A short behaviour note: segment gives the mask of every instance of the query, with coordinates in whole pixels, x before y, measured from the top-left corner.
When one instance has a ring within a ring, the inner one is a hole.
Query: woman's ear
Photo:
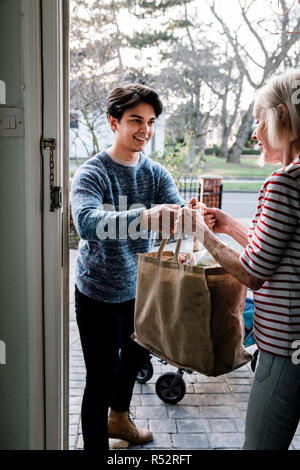
[[[289,112],[287,106],[284,104],[279,104],[278,107],[279,114],[280,118],[280,122],[285,125],[287,125],[289,122]]]

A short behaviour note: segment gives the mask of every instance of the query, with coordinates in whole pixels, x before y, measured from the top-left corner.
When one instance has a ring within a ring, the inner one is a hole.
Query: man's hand
[[[154,207],[150,209],[143,211],[141,215],[141,229],[145,229],[150,230],[156,232],[162,232],[168,235],[175,234],[175,222],[181,205],[167,204],[162,204]]]
[[[178,212],[178,216],[176,221],[175,228],[176,232],[180,232],[184,234],[196,237],[199,241],[203,242],[204,236],[204,231],[207,227],[204,221],[204,218],[201,213],[200,209],[193,209],[188,206],[186,206]]]
[[[215,217],[213,213],[208,212],[208,208],[207,208],[206,204],[198,202],[196,198],[192,198],[189,202],[187,206],[191,206],[192,209],[196,209],[200,210],[202,215],[203,215],[205,224],[207,225],[209,229],[214,231],[215,219]]]

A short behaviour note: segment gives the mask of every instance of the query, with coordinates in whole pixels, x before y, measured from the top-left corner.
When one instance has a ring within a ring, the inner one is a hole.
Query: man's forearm
[[[106,211],[101,209],[85,208],[74,214],[74,221],[79,234],[82,239],[92,241],[102,241],[114,239],[125,239],[129,238],[136,239],[143,231],[145,236],[147,231],[145,231],[140,227],[141,213],[146,210],[142,208],[131,209],[126,211]]]

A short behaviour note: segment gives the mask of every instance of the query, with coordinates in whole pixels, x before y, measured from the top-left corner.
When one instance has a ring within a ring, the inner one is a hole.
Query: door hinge
[[[59,186],[55,186],[54,183],[55,176],[54,171],[54,151],[56,147],[56,142],[54,138],[42,138],[41,143],[41,150],[49,150],[50,154],[49,162],[50,170],[49,176],[50,178],[50,211],[54,213],[54,210],[62,207],[62,188]]]

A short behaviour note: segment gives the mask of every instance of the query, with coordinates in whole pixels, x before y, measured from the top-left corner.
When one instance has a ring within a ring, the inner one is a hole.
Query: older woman
[[[247,409],[244,449],[288,449],[296,430],[300,417],[300,377],[299,350],[300,326],[300,129],[300,70],[287,72],[271,79],[265,87],[261,89],[255,100],[253,115],[257,126],[252,138],[257,141],[266,162],[281,162],[282,167],[269,176],[260,189],[257,208],[249,234],[242,224],[219,209],[206,209],[214,224],[213,232],[228,234],[243,246],[244,250],[241,255],[221,242],[206,225],[199,211],[188,208],[182,209],[177,223],[182,223],[184,217],[184,227],[195,226],[189,231],[192,236],[196,232],[199,239],[218,262],[229,272],[252,290],[255,304],[254,319],[254,328],[255,340],[260,352],[258,365],[252,386]]]

